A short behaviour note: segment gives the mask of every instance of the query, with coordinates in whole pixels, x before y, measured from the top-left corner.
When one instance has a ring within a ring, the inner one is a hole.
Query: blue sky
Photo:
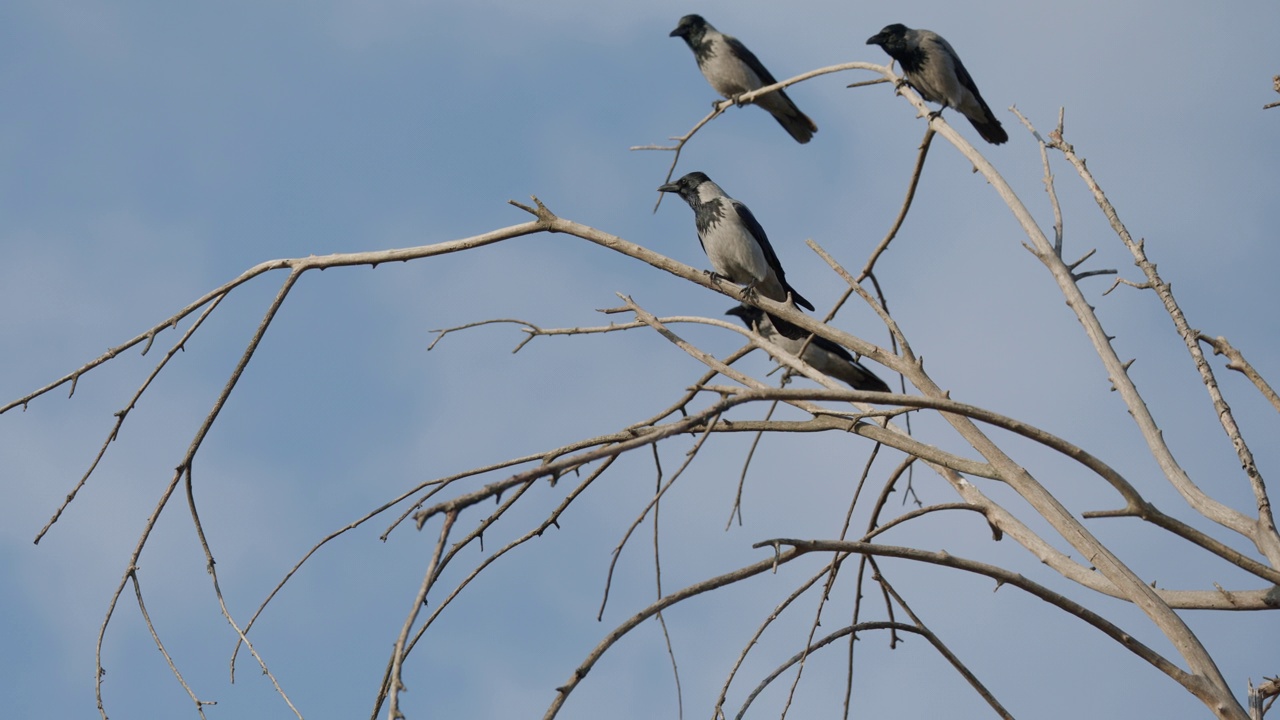
[[[528,219],[505,201],[536,194],[558,215],[608,231],[697,267],[705,267],[688,209],[672,198],[651,212],[670,155],[627,150],[687,132],[715,99],[682,42],[666,35],[688,11],[743,39],[780,79],[831,63],[887,60],[864,40],[890,21],[935,29],[954,44],[1013,139],[984,151],[1045,226],[1050,221],[1037,145],[1006,109],[1014,104],[1045,133],[1066,107],[1066,132],[1201,331],[1230,338],[1273,382],[1280,374],[1275,282],[1280,109],[1271,110],[1276,4],[1123,3],[903,2],[890,8],[831,2],[768,4],[423,3],[399,2],[225,3],[215,6],[8,2],[0,13],[0,291],[0,402],[20,397],[130,338],[254,264],[273,258],[415,246],[473,235]],[[433,329],[510,316],[551,327],[603,324],[620,291],[656,314],[721,316],[731,300],[568,236],[538,235],[424,262],[308,273],[293,292],[196,460],[197,497],[231,610],[242,621],[312,543],[421,481],[621,428],[664,408],[703,370],[652,332],[539,339],[514,355],[518,329],[493,325],[448,337],[429,353]],[[131,350],[64,389],[0,416],[0,608],[5,706],[13,716],[93,717],[94,642],[108,601],[146,518],[284,276],[268,275],[233,292],[144,397],[84,491],[38,547],[30,541],[93,459],[114,418],[177,335],[166,332],[146,358]],[[1095,452],[1181,519],[1194,518],[1160,476],[1083,334],[999,199],[950,145],[935,143],[910,218],[877,269],[892,309],[935,379],[955,397],[1037,424]],[[565,514],[560,527],[496,565],[436,627],[405,668],[409,717],[507,717],[537,713],[603,635],[655,597],[648,529],[624,551],[603,623],[595,621],[610,553],[655,484],[651,456],[624,458]],[[802,242],[810,237],[856,269],[896,216],[924,124],[885,86],[846,90],[862,73],[815,78],[790,92],[820,131],[801,147],[758,108],[730,109],[686,147],[678,171],[703,170],[752,209],[769,233],[792,283],[824,311],[843,285]],[[886,573],[916,610],[1018,716],[1205,716],[1203,707],[1174,684],[1081,623],[981,578],[886,561]],[[404,527],[380,543],[387,516],[328,546],[286,588],[253,632],[273,671],[307,717],[364,717],[435,538]],[[748,475],[744,526],[724,531],[748,438],[716,439],[662,506],[665,590],[761,559],[750,544],[771,537],[834,537],[870,443],[827,435],[766,441]],[[220,616],[183,500],[167,507],[140,562],[148,610],[184,674],[215,717],[284,718],[288,710],[244,657],[234,686],[225,675],[234,636]],[[1247,511],[1252,499],[1186,355],[1155,297],[1096,278],[1086,286],[1182,464],[1214,496]],[[688,717],[705,717],[738,650],[771,608],[819,566],[817,557],[669,613]],[[856,717],[983,716],[983,704],[916,638],[892,652],[881,635],[857,643]],[[659,628],[649,623],[617,646],[571,697],[561,717],[675,717],[675,694]],[[113,718],[195,715],[125,594],[107,634],[105,700]],[[1161,651],[1169,647],[1136,610],[1067,586],[1012,542],[993,543],[983,522],[939,514],[885,540],[1006,564],[1104,611]],[[1252,589],[1259,584],[1130,520],[1093,520],[1089,526],[1160,587]],[[1235,689],[1280,671],[1275,616],[1186,613]],[[1098,249],[1088,266],[1140,277],[1072,170],[1054,157],[1070,257]],[[1114,507],[1115,497],[1073,465],[1011,440],[1012,454],[1076,511]],[[1277,466],[1277,415],[1216,358],[1219,377],[1264,473]],[[830,717],[840,708],[844,645],[807,667],[791,716]],[[811,599],[753,652],[731,701],[800,646],[815,605]],[[525,508],[485,535],[485,554],[542,520],[567,488],[531,490]],[[849,307],[835,324],[882,344],[886,335],[865,307]],[[741,336],[699,327],[681,330],[707,350],[726,355]],[[914,429],[927,442],[964,450],[939,420],[920,417]],[[955,499],[946,484],[919,472],[916,489],[928,503]],[[789,681],[760,697],[757,714],[779,713]],[[825,621],[828,632],[847,614],[848,584]],[[690,445],[681,438],[662,453],[669,473]],[[754,355],[742,367],[763,375],[772,363]],[[882,479],[897,455],[876,462]]]

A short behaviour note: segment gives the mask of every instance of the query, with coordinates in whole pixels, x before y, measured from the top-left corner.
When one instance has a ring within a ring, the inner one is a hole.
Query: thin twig
[[[776,83],[743,93],[735,98],[715,101],[711,112],[699,121],[685,135],[669,138],[677,143],[671,146],[653,144],[629,147],[633,151],[669,151],[674,153],[673,160],[662,183],[669,182],[674,174],[683,148],[700,129],[734,105],[746,105],[761,96],[822,75],[854,69],[868,70],[881,73],[885,68],[874,64],[862,62],[851,62],[812,70]],[[663,193],[659,193],[654,208],[655,213],[662,202]]]
[[[596,469],[580,482],[540,524],[487,557],[468,573],[444,599],[437,603],[434,610],[422,624],[405,648],[405,655],[411,654],[419,641],[442,613],[460,594],[466,587],[488,567],[518,547],[541,535],[552,526],[558,527],[559,518],[578,496],[583,492],[610,467],[616,458],[608,457]],[[389,681],[394,659],[389,657],[382,684],[370,715],[370,720],[376,720],[389,689]]]
[[[88,469],[58,507],[44,527],[37,534],[33,541],[36,545],[59,519],[63,513],[84,486],[105,455],[109,446],[115,441],[126,418],[155,379],[177,353],[185,348],[185,344],[227,295],[223,294],[212,299],[205,310],[171,348],[156,366],[123,409],[115,413],[116,420],[114,425]]]
[[[760,429],[754,436],[744,460],[729,518],[726,524],[725,531],[729,530],[736,515],[740,526],[742,526],[742,500],[746,477],[756,450],[765,432]],[[771,419],[778,405],[778,402],[772,402],[763,419],[767,422]]]
[[[729,689],[751,650],[755,647],[759,640],[774,621],[778,619],[793,602],[801,596],[819,580],[827,575],[837,560],[833,560],[790,593],[788,597],[781,601],[765,619],[741,650],[723,685],[714,707],[714,713],[717,718],[723,715],[723,706],[726,701]]]
[[[896,236],[905,220],[910,209],[920,180],[927,155],[935,133],[933,127],[929,125],[920,144],[916,161],[910,178],[906,196],[892,225],[885,236],[872,252],[858,276],[855,282],[859,283],[872,274],[875,265],[881,255],[887,250],[889,245]]]
[[[968,667],[916,614],[892,585],[883,576],[877,566],[876,570],[880,584],[891,594],[894,600],[908,615],[915,626],[928,638],[935,648],[988,704],[1002,719],[1013,720],[1013,717]]]
[[[544,720],[553,720],[571,693],[577,687],[607,650],[634,628],[660,611],[694,596],[739,582],[751,577],[773,570],[798,556],[796,550],[786,550],[766,559],[717,576],[712,577],[681,589],[653,603],[631,616],[613,630],[592,650],[564,684],[556,688],[556,696],[544,715]]]
[[[41,388],[0,407],[0,415],[16,407],[24,407],[32,400],[68,383],[74,384],[81,376],[118,356],[122,352],[146,341],[148,347],[158,333],[169,327],[173,327],[184,318],[218,297],[262,274],[276,270],[288,269],[293,272],[317,269],[363,265],[376,266],[383,263],[400,262],[466,250],[541,231],[543,227],[539,222],[528,222],[471,237],[424,246],[378,251],[336,254],[266,261],[250,268],[234,279],[206,293],[168,318],[120,345],[110,349],[96,359]]]
[[[659,501],[692,462],[701,448],[711,436],[719,415],[711,418],[691,450],[687,453],[683,463],[666,483],[662,484],[624,533],[619,542],[612,551],[600,607],[597,614],[597,621],[601,620],[607,605],[614,572],[622,551],[632,534],[648,515],[650,510],[656,511]]]
[[[203,711],[205,705],[217,705],[217,701],[204,701],[199,699],[187,683],[163,644],[145,606],[139,580],[135,571],[129,578],[134,586],[136,599],[142,616],[157,648],[162,654],[172,673],[189,696],[195,705],[198,715],[202,718],[206,717]]]
[[[406,688],[403,682],[402,667],[406,654],[407,638],[419,612],[426,602],[426,598],[438,575],[440,559],[450,531],[458,515],[458,511],[450,511],[445,514],[440,533],[418,592],[397,639],[393,655],[391,674],[389,685],[388,713],[390,718],[397,720],[404,717],[399,707],[399,693]]]
[[[812,653],[844,637],[853,637],[856,633],[877,630],[901,631],[921,634],[920,629],[911,625],[889,621],[874,621],[847,626],[809,643],[800,651],[775,668],[772,672],[762,679],[759,683],[747,696],[735,717],[736,720],[742,720],[758,696],[783,673],[796,664],[800,663]]]
[[[103,720],[108,719],[102,694],[102,680],[106,673],[102,660],[102,650],[106,632],[118,602],[123,593],[125,586],[138,571],[137,563],[142,551],[162,512],[179,483],[181,478],[181,471],[175,471],[171,480],[162,493],[152,512],[144,524],[142,534],[135,546],[120,582],[112,594],[100,628],[95,649],[95,696],[98,709]]]
[[[946,552],[932,552],[918,549],[859,542],[839,541],[810,541],[780,538],[754,544],[758,548],[773,548],[774,552],[791,560],[790,552],[806,553],[815,552],[864,553],[879,556],[901,558],[958,569],[992,578],[1004,585],[1014,586],[1061,609],[1093,626],[1148,663],[1199,697],[1203,689],[1199,678],[1183,670],[1108,620],[1070,599],[1016,573],[997,566],[959,557]]]
[[[683,699],[679,669],[669,630],[663,614],[660,610],[655,617],[660,626],[673,672],[678,711],[677,716],[678,720],[683,720]],[[653,508],[653,551],[655,578],[656,598],[661,599],[663,595],[662,586],[660,550],[660,502],[655,501]],[[655,496],[660,496],[662,492],[662,471],[660,457],[657,446],[651,446],[656,470],[655,485]]]

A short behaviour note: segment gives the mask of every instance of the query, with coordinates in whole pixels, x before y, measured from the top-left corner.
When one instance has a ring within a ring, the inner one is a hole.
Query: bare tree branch
[[[1242,353],[1221,336],[1213,338],[1201,332],[1197,339],[1208,344],[1213,348],[1215,355],[1225,355],[1229,361],[1227,368],[1244,374],[1251,381],[1276,410],[1280,412],[1280,398],[1267,382],[1245,358]]]
[[[901,558],[955,568],[990,577],[1001,583],[1017,587],[1087,622],[1198,696],[1206,691],[1203,678],[1187,673],[1101,616],[1071,600],[1017,574],[997,566],[957,557],[945,552],[932,552],[910,548],[849,541],[810,541],[781,538],[757,543],[753,547],[771,547],[789,560],[796,559],[794,553],[823,552],[861,553],[878,556]],[[791,550],[782,552],[783,545]]]
[[[826,74],[856,69],[877,70],[880,66],[863,62],[851,62],[817,69],[744,93],[733,99],[726,99],[714,101],[712,112],[699,121],[684,135],[669,138],[677,144],[672,146],[652,145],[632,146],[630,150],[635,151],[646,150],[669,151],[674,153],[672,162],[662,183],[669,182],[674,174],[681,153],[684,147],[700,129],[734,105],[746,105],[761,96],[803,81]],[[664,193],[659,193],[654,209],[655,214],[660,204]]]
[[[1155,431],[1155,425],[1133,392],[1134,401],[1129,402],[1130,411],[1142,426],[1149,445],[1174,485],[1193,507],[1206,516],[1248,537],[1269,560],[1273,566],[1280,566],[1280,539],[1263,479],[1230,409],[1223,398],[1212,370],[1199,345],[1199,333],[1191,328],[1173,295],[1171,287],[1159,275],[1154,264],[1147,258],[1143,242],[1134,240],[1118,217],[1117,213],[1074,148],[1063,140],[1062,130],[1060,126],[1051,136],[1050,147],[1059,150],[1076,169],[1092,193],[1095,200],[1122,242],[1130,251],[1150,286],[1160,298],[1178,333],[1182,337],[1210,397],[1215,411],[1240,460],[1254,493],[1257,505],[1257,519],[1251,522],[1238,513],[1212,499],[1195,485],[1173,461],[1171,453]],[[1127,382],[1127,373],[1123,373],[1123,382]]]

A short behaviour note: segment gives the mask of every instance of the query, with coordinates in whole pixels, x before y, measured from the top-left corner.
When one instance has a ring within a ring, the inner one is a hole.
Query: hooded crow
[[[892,392],[887,384],[855,360],[845,348],[822,337],[815,335],[801,355],[800,351],[810,333],[796,325],[772,316],[753,306],[740,305],[725,312],[741,319],[748,328],[792,354],[797,355],[815,369],[850,386],[854,389],[881,392]]]
[[[985,102],[972,78],[951,45],[942,37],[929,30],[907,28],[901,24],[891,24],[867,40],[866,44],[880,46],[901,65],[906,80],[925,100],[941,104],[944,108],[953,107],[966,116],[984,139],[993,144],[1002,144],[1008,140],[1008,135]]]
[[[684,16],[669,36],[682,38],[693,52],[700,70],[717,93],[736,102],[739,95],[778,82],[752,52],[734,37],[720,33],[700,16],[693,14]],[[816,124],[799,110],[782,89],[757,98],[753,102],[769,112],[798,143],[807,143],[817,130]]]
[[[747,292],[755,291],[775,301],[786,302],[788,293],[798,305],[813,311],[814,306],[787,283],[784,271],[762,227],[746,206],[730,197],[703,172],[690,172],[674,182],[659,186],[658,191],[676,193],[687,202],[694,212],[696,229],[701,245],[711,262],[715,275],[745,286]]]

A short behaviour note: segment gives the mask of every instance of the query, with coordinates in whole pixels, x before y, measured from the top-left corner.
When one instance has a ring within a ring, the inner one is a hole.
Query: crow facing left
[[[778,82],[751,51],[736,38],[719,32],[699,15],[684,15],[669,36],[682,38],[693,52],[700,70],[716,92],[737,102],[740,95]],[[773,115],[780,125],[799,143],[808,143],[818,127],[811,119],[801,112],[782,89],[757,97],[753,102]]]
[[[907,83],[917,90],[925,100],[941,104],[944,108],[953,107],[964,115],[987,142],[1001,145],[1008,140],[1008,135],[981,95],[973,79],[953,48],[944,38],[929,30],[909,28],[901,24],[890,24],[865,42],[869,45],[878,45],[901,65]]]
[[[713,267],[715,275],[745,286],[745,292],[754,292],[779,302],[787,302],[788,295],[800,306],[813,311],[814,306],[787,283],[784,271],[761,225],[745,205],[729,196],[704,173],[695,171],[687,174],[676,181],[659,186],[658,191],[675,193],[685,200],[693,210],[698,238]]]

